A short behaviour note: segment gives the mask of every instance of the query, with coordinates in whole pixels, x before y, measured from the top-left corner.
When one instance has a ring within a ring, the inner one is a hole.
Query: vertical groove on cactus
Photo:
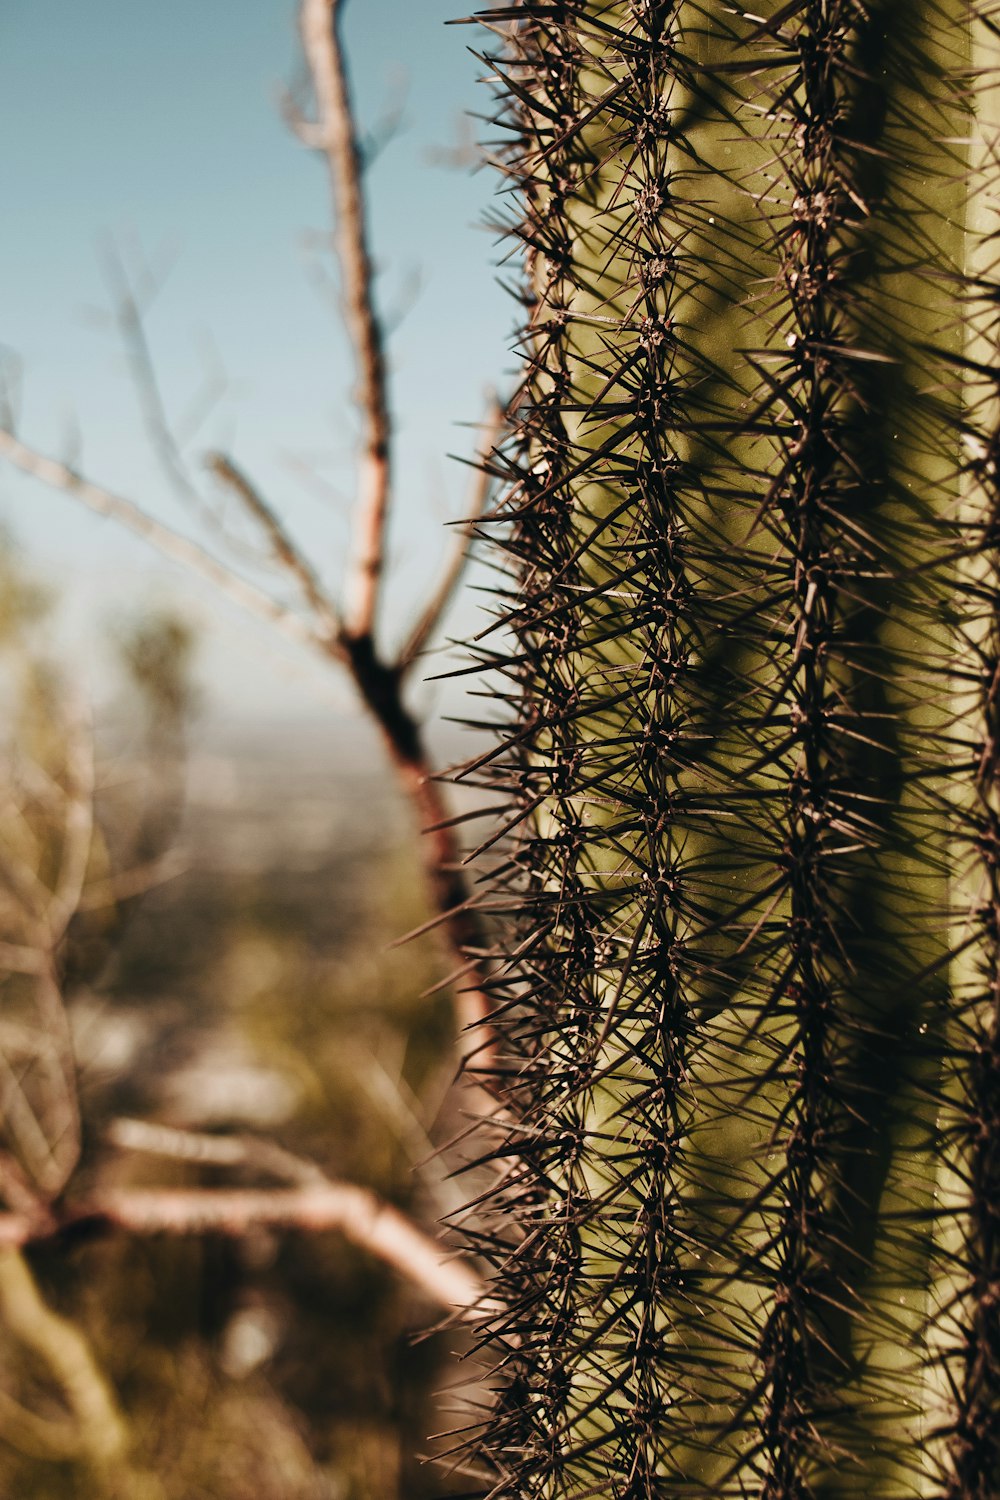
[[[781,855],[788,869],[788,903],[781,911],[788,961],[764,1004],[767,1014],[795,1016],[783,1066],[791,1098],[783,1109],[774,1095],[780,1147],[772,1199],[779,1205],[774,1297],[761,1344],[767,1395],[760,1417],[766,1497],[853,1494],[859,1476],[891,1493],[919,1492],[920,1470],[930,1462],[922,1431],[923,1378],[919,1348],[930,1274],[927,1218],[935,1172],[936,1054],[945,1017],[943,969],[947,953],[945,834],[951,639],[946,602],[955,490],[947,426],[957,409],[939,363],[941,342],[954,344],[949,296],[958,276],[957,151],[940,143],[961,135],[962,107],[951,102],[948,61],[929,10],[817,0],[787,10],[762,30],[779,84],[767,92],[779,167],[764,204],[782,265],[771,321],[788,349],[763,355],[760,409],[774,425],[774,476],[761,507],[792,570],[791,596],[775,643],[777,698],[787,714],[788,827]],[[920,79],[925,117],[915,129],[913,77]]]
[[[505,1500],[696,1500],[714,1497],[997,1500],[1000,1229],[997,807],[992,693],[974,813],[968,759],[970,688],[954,660],[968,615],[986,675],[996,671],[995,578],[958,572],[995,545],[997,382],[985,372],[982,412],[965,431],[981,455],[963,476],[956,441],[976,366],[960,340],[971,27],[967,0],[767,0],[751,13],[721,0],[519,0],[482,17],[503,39],[498,58],[511,183],[523,214],[504,226],[524,246],[525,365],[506,497],[493,520],[514,574],[495,649],[481,647],[483,665],[502,672],[512,726],[503,743],[466,773],[522,810],[494,891],[511,930],[495,992],[512,1117],[488,1235],[505,1310],[494,1322],[504,1383],[477,1453]],[[968,815],[989,891],[956,939],[955,825]],[[971,1189],[944,1188],[938,1157],[950,1139]],[[951,951],[976,946],[982,972],[960,982]],[[979,319],[992,340],[995,306]]]
[[[958,1102],[951,1175],[958,1187],[959,1233],[944,1282],[944,1388],[953,1401],[946,1423],[947,1461],[940,1493],[947,1500],[992,1500],[1000,1491],[1000,613],[1000,482],[1000,248],[997,241],[997,213],[1000,202],[1000,34],[993,6],[971,6],[973,47],[968,79],[975,107],[969,182],[967,277],[961,309],[969,330],[965,352],[966,396],[963,429],[967,494],[965,512],[967,609],[959,637],[956,695],[975,726],[967,736],[975,791],[967,823],[974,860],[970,922],[957,930],[955,1056]]]

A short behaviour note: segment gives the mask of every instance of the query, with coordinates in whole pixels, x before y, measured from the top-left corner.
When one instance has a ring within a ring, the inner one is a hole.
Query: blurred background
[[[111,525],[4,467],[0,472],[0,689],[7,712],[0,797],[0,952],[12,965],[0,992],[0,1101],[7,1180],[60,1181],[60,1153],[83,1140],[74,1182],[213,1186],[242,1180],[229,1169],[123,1149],[114,1123],[135,1118],[193,1132],[268,1138],[342,1180],[369,1186],[430,1230],[467,1195],[444,1143],[463,1128],[445,964],[433,935],[389,946],[426,917],[414,823],[344,674],[288,645]],[[4,419],[41,450],[95,476],[186,536],[204,537],[203,451],[222,447],[252,472],[335,595],[342,578],[355,467],[352,356],[338,321],[324,169],[290,137],[281,98],[302,83],[293,5],[280,0],[182,0],[163,8],[99,0],[0,0],[1,191],[8,210],[0,240],[0,366]],[[35,1497],[103,1496],[390,1500],[457,1494],[469,1481],[433,1459],[482,1392],[457,1330],[429,1332],[442,1316],[425,1295],[341,1236],[258,1230],[241,1238],[84,1235],[33,1245],[22,1291],[0,1270],[0,1495]],[[471,457],[488,387],[503,386],[513,311],[495,278],[498,253],[482,223],[495,188],[472,147],[490,107],[470,28],[444,26],[454,7],[438,0],[350,0],[344,34],[366,148],[379,306],[391,328],[391,391],[399,470],[384,628],[386,649],[404,636],[451,544],[446,523],[464,514],[469,472],[447,455]],[[19,1326],[34,1295],[86,1349],[107,1410],[126,1426],[125,1460],[107,1465],[67,1433],[72,1395]],[[56,1046],[43,983],[27,963],[37,892],[55,899],[84,800],[94,821],[57,962],[69,1036]],[[417,672],[412,696],[441,764],[475,751],[475,736],[450,724],[469,708],[458,688],[427,681],[450,664],[444,649]],[[215,543],[248,575],[280,587],[221,498],[208,517]],[[461,638],[482,627],[485,569],[472,566],[444,633]],[[80,1121],[65,1081],[72,1056]]]

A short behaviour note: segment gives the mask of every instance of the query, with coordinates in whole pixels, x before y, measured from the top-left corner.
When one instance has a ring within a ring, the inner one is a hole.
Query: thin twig
[[[208,518],[206,508],[192,481],[177,441],[174,436],[157,376],[156,366],[146,334],[143,314],[132,281],[112,240],[107,239],[102,247],[105,273],[110,289],[114,316],[123,342],[143,424],[152,448],[170,484],[185,501],[192,503],[202,520]]]
[[[211,453],[206,456],[206,464],[210,471],[233,491],[266,533],[274,558],[296,581],[333,650],[344,632],[338,612],[315,571],[288,534],[279,517],[246,474],[227,456],[220,453]]]
[[[107,1142],[120,1149],[194,1163],[255,1168],[284,1182],[304,1186],[326,1183],[330,1180],[316,1163],[300,1157],[271,1141],[250,1135],[219,1135],[189,1130],[121,1116],[111,1124],[106,1133]]]
[[[374,627],[385,554],[385,532],[391,489],[391,430],[388,403],[384,338],[374,304],[374,273],[368,245],[361,158],[339,32],[343,0],[301,0],[300,27],[304,53],[311,78],[317,117],[312,138],[327,160],[334,208],[335,246],[342,279],[343,314],[358,365],[359,383],[357,402],[362,422],[362,451],[353,558],[348,580],[347,631],[354,636],[371,636]]]
[[[500,438],[504,417],[503,408],[494,394],[480,434],[475,480],[469,499],[466,518],[459,527],[453,552],[439,585],[416,623],[397,660],[400,669],[405,673],[424,650],[438,628],[453,599],[468,561],[471,543],[486,506],[492,477],[487,463]]]
[[[125,1117],[114,1120],[105,1137],[114,1147],[188,1162],[255,1169],[302,1190],[319,1190],[318,1213],[337,1212],[336,1203],[344,1205],[345,1221],[329,1225],[391,1264],[444,1305],[470,1309],[483,1297],[483,1284],[468,1263],[451,1260],[435,1240],[397,1210],[381,1202],[370,1191],[331,1180],[318,1165],[270,1141],[249,1135],[213,1135]],[[325,1224],[297,1221],[290,1227],[323,1228]],[[378,1217],[381,1225],[372,1239],[366,1227]],[[278,1199],[275,1211],[280,1217],[282,1199]]]
[[[65,1182],[65,1174],[55,1155],[51,1141],[25,1091],[28,1068],[15,1069],[7,1057],[5,1047],[0,1045],[0,1116],[3,1120],[4,1137],[11,1141],[20,1159],[24,1161],[34,1182],[49,1195],[57,1194]],[[34,1038],[26,1061],[39,1067],[43,1065],[42,1050]]]
[[[154,519],[134,503],[87,479],[65,464],[44,455],[23,443],[7,430],[0,429],[0,454],[20,470],[52,488],[73,496],[99,515],[114,519],[134,534],[151,544],[166,557],[183,565],[213,585],[219,592],[251,613],[271,624],[297,643],[327,649],[325,643],[319,640],[307,621],[225,566],[203,548]]]
[[[9,1066],[6,1056],[0,1059],[4,1114],[9,1133],[18,1138],[40,1186],[52,1194],[65,1186],[79,1159],[81,1133],[75,1059],[70,1027],[59,983],[57,951],[80,902],[91,854],[95,776],[93,738],[82,711],[64,718],[65,748],[61,781],[36,765],[38,783],[44,787],[49,780],[60,801],[58,830],[59,864],[50,888],[26,864],[20,867],[26,873],[17,889],[22,901],[18,921],[21,943],[0,943],[0,966],[8,960],[8,971],[32,977],[32,1000],[40,1022],[41,1046],[37,1041],[30,1047],[20,1072]],[[29,1099],[29,1087],[37,1096],[39,1084],[46,1084],[40,1104]],[[12,867],[9,858],[5,863],[8,875]],[[39,1137],[44,1138],[44,1149],[39,1150]]]
[[[52,1170],[38,1176],[39,1183],[50,1192],[60,1192],[69,1181],[79,1161],[82,1143],[82,1129],[75,1054],[71,1029],[57,973],[54,952],[48,949],[49,968],[35,980],[34,998],[37,1011],[43,1022],[42,1032],[50,1046],[50,1052],[58,1078],[58,1087],[46,1089],[45,1120],[33,1110],[40,1126],[45,1131]],[[44,1067],[44,1055],[40,1050],[34,1062],[38,1068]]]
[[[482,1281],[468,1264],[454,1259],[404,1215],[368,1189],[350,1184],[329,1181],[305,1187],[268,1189],[108,1190],[98,1195],[86,1212],[136,1233],[198,1234],[211,1231],[237,1237],[260,1225],[318,1232],[333,1230],[390,1265],[444,1307],[475,1315],[483,1294]]]

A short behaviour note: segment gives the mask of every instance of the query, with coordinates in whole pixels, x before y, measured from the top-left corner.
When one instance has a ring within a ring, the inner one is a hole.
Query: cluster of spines
[[[838,937],[837,844],[855,836],[833,701],[838,634],[844,627],[841,591],[857,587],[860,559],[838,522],[859,488],[850,453],[850,416],[860,405],[852,368],[843,358],[851,233],[859,213],[850,193],[853,163],[843,140],[846,113],[843,63],[851,48],[860,13],[853,0],[801,7],[771,39],[787,51],[776,115],[779,198],[789,201],[776,235],[786,355],[765,364],[767,413],[774,420],[778,466],[767,497],[770,521],[790,562],[789,661],[779,680],[788,703],[790,736],[795,743],[789,766],[784,852],[787,871],[787,961],[778,973],[769,1004],[791,1014],[787,1046],[796,1063],[780,1143],[782,1200],[773,1235],[773,1295],[760,1335],[761,1399],[757,1415],[760,1449],[756,1464],[762,1500],[794,1500],[811,1494],[813,1473],[825,1462],[820,1406],[844,1368],[844,1350],[837,1347],[835,1306],[850,1295],[831,1273],[832,1247],[830,1157],[835,1138],[835,1028],[841,955]]]
[[[768,347],[753,356],[772,455],[761,517],[791,575],[778,612],[785,624],[775,645],[775,691],[789,726],[781,757],[786,782],[786,822],[778,858],[788,874],[778,936],[782,957],[764,1004],[781,1058],[773,1072],[777,1170],[768,1184],[762,1219],[774,1228],[766,1252],[745,1257],[742,1270],[765,1285],[768,1307],[759,1344],[762,1402],[748,1417],[759,1433],[759,1451],[746,1473],[769,1500],[842,1493],[852,1468],[875,1493],[919,1493],[941,1462],[925,1442],[926,1358],[941,1084],[934,1049],[943,1046],[946,1008],[948,783],[959,771],[948,725],[949,625],[942,623],[955,544],[954,471],[938,353],[922,343],[935,337],[945,301],[929,289],[959,274],[955,236],[946,234],[915,271],[911,254],[938,205],[913,205],[913,181],[923,164],[907,118],[906,74],[926,68],[928,118],[948,118],[917,15],[902,42],[887,37],[887,16],[851,0],[806,0],[763,28],[774,79],[767,92],[775,161],[757,189],[780,265]],[[945,178],[952,170],[944,154],[924,170]]]
[[[520,185],[530,204],[526,222],[516,227],[534,262],[514,529],[506,544],[519,563],[521,590],[508,622],[515,634],[520,724],[498,778],[544,814],[512,854],[510,871],[523,913],[519,971],[531,975],[531,1001],[519,985],[504,1021],[506,1046],[520,1058],[517,1211],[526,1231],[504,1289],[515,1316],[511,1353],[514,1372],[493,1422],[488,1446],[504,1492],[583,1496],[612,1482],[621,1496],[649,1496],[663,1477],[664,1393],[676,1386],[665,1367],[661,1308],[679,1289],[673,1158],[683,1132],[679,1112],[689,1020],[680,990],[679,861],[665,826],[688,742],[679,684],[687,670],[693,635],[681,502],[683,476],[669,433],[685,401],[669,313],[680,266],[676,231],[660,219],[671,185],[662,126],[680,61],[671,48],[671,5],[651,5],[618,34],[608,90],[628,79],[629,93],[591,122],[592,141],[581,141],[580,41],[570,7],[522,8],[514,66],[519,86]],[[604,256],[619,261],[618,306],[603,307]],[[637,239],[615,251],[615,223],[629,217],[634,203]],[[597,199],[605,151],[622,163],[619,178]],[[589,283],[580,258],[579,236],[592,239]],[[624,330],[624,345],[612,354],[603,341]],[[572,194],[586,207],[576,215],[563,212]]]
[[[923,715],[921,697],[946,698],[950,645],[935,628],[959,553],[945,469],[949,400],[925,391],[945,366],[893,322],[915,286],[959,278],[952,245],[905,265],[906,210],[875,244],[893,170],[874,117],[888,16],[858,0],[807,0],[777,8],[770,24],[713,4],[524,2],[484,17],[507,34],[509,168],[527,213],[508,228],[526,248],[526,371],[507,499],[497,517],[519,586],[503,617],[513,645],[483,658],[510,680],[514,728],[485,781],[521,805],[525,823],[497,877],[497,907],[516,915],[515,965],[496,986],[497,1024],[517,1079],[508,1096],[519,1122],[500,1157],[516,1163],[494,1195],[504,1383],[480,1451],[494,1468],[496,1496],[619,1500],[753,1494],[775,1500],[920,1493],[932,1481],[963,1500],[988,1496],[920,1447],[921,1347],[930,1300],[934,1115],[947,1096],[931,1055],[947,1036],[940,979],[948,943],[925,935],[948,927],[942,865],[956,755],[945,708]],[[976,1275],[980,1322],[966,1384],[996,1351],[991,1267]],[[981,1468],[991,1450],[975,1393],[958,1401]],[[982,1116],[994,1078],[987,1058],[975,1102]],[[976,1245],[995,1231],[995,1180]],[[910,469],[897,458],[895,425],[917,455]],[[996,1175],[995,1137],[973,1171]],[[909,645],[894,634],[897,613],[917,635]],[[915,238],[925,235],[932,210],[911,220]]]

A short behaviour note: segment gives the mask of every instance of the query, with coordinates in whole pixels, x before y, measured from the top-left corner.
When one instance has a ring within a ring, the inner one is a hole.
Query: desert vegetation
[[[45,1484],[137,1494],[285,1492],[629,1500],[759,1495],[767,1500],[991,1500],[1000,1482],[996,693],[997,16],[968,0],[792,0],[756,11],[708,0],[522,0],[479,15],[505,189],[494,225],[508,238],[522,317],[520,385],[484,422],[457,551],[398,647],[386,646],[387,519],[398,496],[385,347],[339,0],[303,0],[298,17],[307,85],[286,113],[330,183],[340,302],[355,358],[358,450],[351,550],[333,584],[230,452],[207,455],[210,474],[255,529],[286,589],[263,588],[231,560],[6,428],[0,450],[9,463],[143,537],[319,657],[352,685],[422,841],[341,881],[333,838],[294,879],[288,863],[180,887],[159,880],[181,814],[167,762],[183,754],[186,634],[171,620],[139,622],[122,648],[146,748],[163,762],[145,801],[102,790],[92,735],[44,672],[22,683],[4,942],[20,1057],[6,1108],[3,1320],[19,1353],[0,1413],[25,1448],[45,1449]],[[478,682],[480,741],[445,793],[410,686],[461,579],[472,535],[496,567],[491,619],[456,670]],[[162,1077],[130,1071],[83,1088],[95,987],[136,1026],[176,982],[198,997],[200,1053]],[[466,1351],[459,1412],[439,1423],[429,1407],[440,1342],[406,1343],[431,1302]],[[133,288],[123,282],[117,310],[160,457],[176,465]],[[212,1113],[222,1041],[235,1039],[276,1130],[248,1130],[235,1097]],[[374,961],[375,933],[398,923],[421,945]],[[444,1466],[417,1471],[410,1456],[433,1427]],[[372,1315],[346,1345],[333,1332],[364,1302]]]

